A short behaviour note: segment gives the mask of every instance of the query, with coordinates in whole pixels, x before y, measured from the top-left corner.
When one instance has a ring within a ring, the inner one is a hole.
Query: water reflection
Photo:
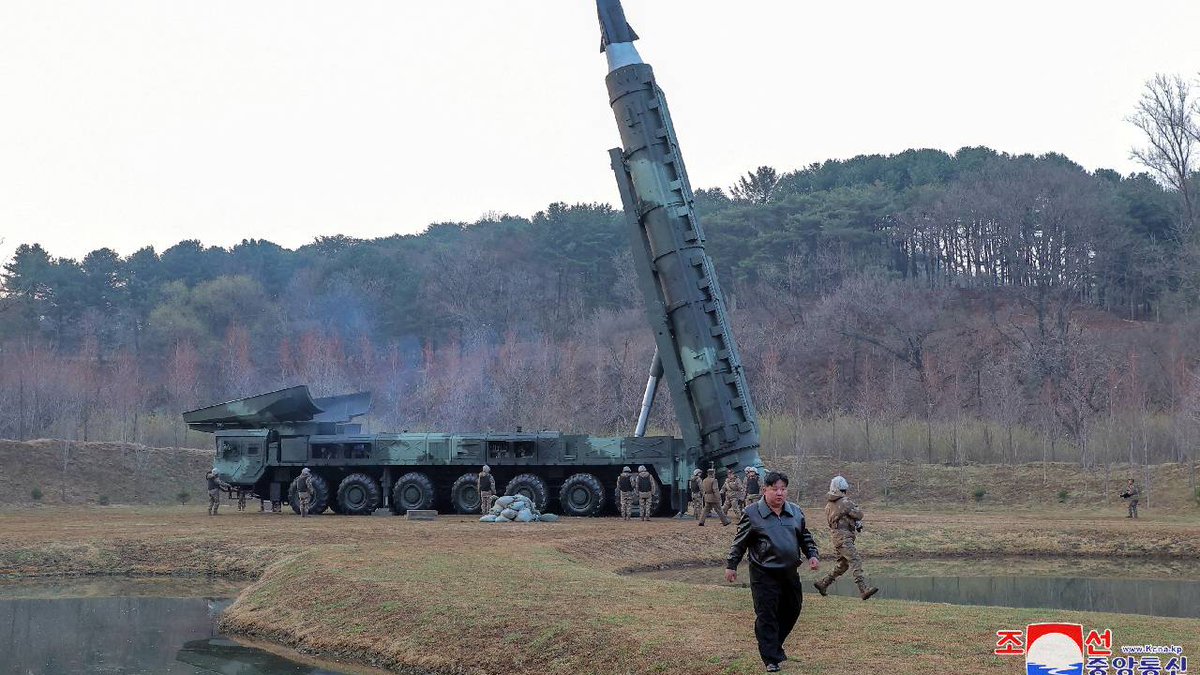
[[[230,675],[273,675],[309,674],[337,675],[335,671],[293,661],[262,650],[242,646],[219,635],[215,621],[229,601],[213,598],[128,597],[90,597],[82,598],[21,598],[0,600],[0,673],[51,675],[83,673],[174,674],[220,673]]]
[[[947,564],[943,561],[905,561],[902,567],[881,563],[884,574],[870,574],[871,583],[883,589],[878,597],[911,601],[1106,612],[1171,617],[1200,618],[1200,582],[1194,578],[1138,578],[1131,576],[1103,577],[1041,576],[1037,573],[1049,571],[1003,559],[998,561],[963,561]],[[702,584],[723,584],[721,570],[713,567],[689,567],[639,573],[639,576]],[[851,578],[843,577],[829,590],[832,594],[857,597],[858,592]],[[961,565],[971,565],[990,572],[1006,569],[1008,574],[983,574],[970,572]],[[1059,559],[1053,570],[1059,574],[1072,568],[1072,561]],[[811,578],[806,578],[806,591],[813,593]],[[744,569],[738,572],[741,580],[749,579]],[[1013,569],[1030,573],[1019,576],[1012,575]],[[1103,569],[1092,565],[1088,573]]]

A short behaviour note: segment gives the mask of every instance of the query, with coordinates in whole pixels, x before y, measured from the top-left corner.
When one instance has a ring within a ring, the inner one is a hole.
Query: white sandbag
[[[532,522],[537,518],[531,511],[526,509],[520,511],[517,515],[515,519],[518,522]]]
[[[503,496],[495,501],[495,506],[503,509],[509,507],[516,498],[512,496]]]
[[[516,518],[519,512],[510,508],[506,508],[501,512],[500,516],[508,520],[512,520]]]
[[[480,522],[496,522],[496,516],[489,514],[484,516],[480,518]]]

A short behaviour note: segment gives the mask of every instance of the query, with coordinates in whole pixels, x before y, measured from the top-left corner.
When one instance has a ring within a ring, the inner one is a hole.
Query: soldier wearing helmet
[[[702,486],[702,471],[699,469],[695,469],[689,482],[689,489],[694,517],[699,521],[700,515],[700,511],[703,505]]]
[[[733,519],[740,519],[745,500],[745,489],[741,481],[737,478],[735,470],[731,467],[727,469],[725,484],[720,488],[724,498],[724,507],[727,514],[732,514]]]
[[[825,513],[831,532],[831,538],[838,560],[837,566],[822,579],[813,583],[820,594],[826,596],[828,586],[847,570],[851,571],[863,600],[867,600],[880,590],[869,585],[862,568],[862,561],[857,551],[855,542],[857,534],[862,530],[863,511],[846,496],[849,486],[845,478],[839,475],[832,478],[825,508]]]
[[[208,510],[208,515],[213,516],[217,515],[220,502],[220,491],[223,489],[230,489],[229,485],[221,480],[216,468],[212,468],[206,475],[207,487],[209,499]]]
[[[617,488],[622,519],[626,521],[630,520],[630,514],[635,492],[635,485],[631,470],[628,466],[624,466],[617,482]]]
[[[656,486],[654,478],[643,464],[638,467],[638,474],[635,481],[639,499],[639,507],[641,520],[644,522],[650,520],[652,499]]]
[[[299,504],[299,509],[301,517],[306,517],[311,506],[313,493],[315,492],[310,469],[305,466],[297,480],[297,497]]]
[[[761,486],[757,468],[752,466],[746,468],[745,495],[745,504],[751,505],[758,501],[761,497]]]
[[[477,477],[478,483],[478,489],[480,497],[480,506],[482,515],[487,515],[492,507],[492,503],[495,497],[496,487],[495,480],[491,473],[489,465],[483,465]]]

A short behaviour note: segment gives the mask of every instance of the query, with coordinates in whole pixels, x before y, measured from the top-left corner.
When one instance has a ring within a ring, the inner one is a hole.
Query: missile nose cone
[[[620,0],[597,0],[598,15],[602,34],[601,47],[601,52],[606,52],[609,45],[627,43],[631,43],[639,38],[627,22]]]

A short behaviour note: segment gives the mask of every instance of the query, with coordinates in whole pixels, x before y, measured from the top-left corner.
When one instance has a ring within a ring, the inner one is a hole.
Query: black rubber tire
[[[427,510],[432,509],[434,502],[434,485],[426,474],[418,472],[410,472],[400,477],[393,486],[392,497],[396,514],[402,514],[409,510]]]
[[[328,500],[328,506],[330,512],[337,515],[341,515],[340,506],[339,508],[338,501],[335,494],[335,498]]]
[[[587,473],[578,473],[567,478],[562,485],[559,495],[561,513],[568,516],[589,517],[598,515],[605,506],[605,492],[600,481],[594,475]]]
[[[548,499],[548,487],[544,480],[535,474],[525,473],[516,476],[509,481],[505,489],[505,495],[512,496],[519,494],[524,495],[532,500],[536,509],[541,512],[545,509]]]
[[[324,512],[328,506],[330,490],[327,481],[317,473],[310,474],[314,494],[308,510],[308,515],[318,515]],[[298,486],[299,476],[289,485],[288,500],[294,513],[300,515],[300,508],[298,496]]]
[[[661,494],[663,493],[657,480],[655,478],[650,507],[651,516],[657,514],[660,508]],[[636,492],[634,498],[630,513],[632,517],[640,517],[640,500]],[[620,503],[620,490],[614,485],[613,494],[613,503],[619,515]],[[637,474],[633,474],[636,481]]]
[[[480,494],[478,488],[478,473],[466,473],[456,479],[451,488],[451,504],[456,513],[463,514],[479,514],[481,505]]]
[[[338,505],[338,512],[349,515],[370,515],[377,509],[381,501],[381,489],[375,479],[363,473],[354,473],[345,477],[339,484],[336,501]]]

